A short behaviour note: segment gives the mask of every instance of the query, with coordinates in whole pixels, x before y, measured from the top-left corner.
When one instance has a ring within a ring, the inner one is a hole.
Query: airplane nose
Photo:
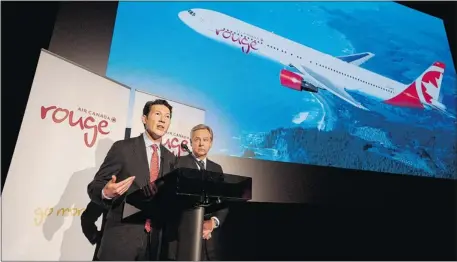
[[[179,16],[180,20],[184,21],[187,14],[187,12],[186,11],[182,11],[178,13],[178,18]]]

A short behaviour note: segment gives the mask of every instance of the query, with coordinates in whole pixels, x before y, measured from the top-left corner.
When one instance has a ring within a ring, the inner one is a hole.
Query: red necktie
[[[158,178],[159,170],[159,162],[158,151],[158,147],[155,143],[154,145],[153,143],[152,148],[153,151],[150,164],[150,183],[152,183]],[[145,228],[146,232],[150,232],[151,230],[151,223],[150,219],[147,219],[145,224]]]

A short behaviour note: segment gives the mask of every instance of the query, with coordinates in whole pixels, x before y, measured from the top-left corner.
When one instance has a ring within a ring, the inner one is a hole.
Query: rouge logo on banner
[[[187,154],[185,153],[187,152],[182,149],[181,144],[186,144],[186,145],[190,143],[190,141],[189,137],[178,134],[174,132],[169,132],[166,134],[170,136],[165,140],[166,141],[162,144],[166,147],[171,151],[175,153],[178,157],[184,154]]]
[[[92,260],[95,248],[88,240],[83,232],[81,219],[84,209],[90,202],[87,192],[87,186],[97,172],[113,142],[124,139],[130,98],[130,89],[102,76],[97,75],[75,64],[42,50],[40,57],[15,148],[2,194],[2,260],[9,261],[17,260],[50,261],[64,260],[73,261],[87,261]],[[101,218],[95,223],[99,229]]]
[[[87,147],[91,148],[95,143],[99,134],[106,135],[110,133],[108,126],[109,122],[105,119],[107,119],[114,123],[116,122],[116,117],[109,117],[103,114],[92,112],[82,108],[78,108],[79,112],[87,113],[89,115],[84,117],[80,116],[79,118],[74,116],[74,111],[59,107],[55,106],[47,106],[49,107],[41,106],[41,119],[46,119],[49,113],[53,122],[58,124],[63,122],[68,119],[69,126],[73,127],[78,125],[82,131],[89,130],[89,131],[84,133],[84,142]],[[99,117],[103,119],[97,123],[95,118],[93,116]]]

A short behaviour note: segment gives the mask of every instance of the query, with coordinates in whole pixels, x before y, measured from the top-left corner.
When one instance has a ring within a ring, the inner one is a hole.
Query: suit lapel
[[[206,161],[206,170],[210,171],[211,172],[215,172],[213,162],[208,159]]]
[[[132,143],[133,150],[133,157],[136,163],[137,163],[137,167],[136,172],[139,172],[134,174],[133,174],[137,178],[134,180],[137,185],[141,187],[147,184],[149,180],[149,166],[146,151],[146,146],[142,135],[141,135],[135,139],[134,143]]]

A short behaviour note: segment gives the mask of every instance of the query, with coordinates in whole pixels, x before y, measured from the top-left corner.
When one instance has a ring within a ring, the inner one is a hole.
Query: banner
[[[124,138],[127,116],[130,90],[124,86],[88,71],[74,64],[43,50],[41,53],[21,127],[2,196],[2,260],[56,260],[91,261],[95,249],[82,233],[80,217],[89,202],[87,191],[87,185],[93,178],[112,144],[116,141]],[[96,224],[100,228],[101,216]]]
[[[188,143],[190,149],[190,132],[193,127],[199,124],[205,124],[205,110],[166,99],[172,107],[172,117],[170,127],[167,133],[162,140],[162,144],[177,156],[180,156],[188,154],[181,148],[181,142],[186,141],[183,143]],[[159,99],[165,99],[140,91],[134,91],[134,103],[132,111],[132,118],[131,137],[137,136],[144,132],[144,127],[141,120],[142,116],[143,108],[147,101]]]

